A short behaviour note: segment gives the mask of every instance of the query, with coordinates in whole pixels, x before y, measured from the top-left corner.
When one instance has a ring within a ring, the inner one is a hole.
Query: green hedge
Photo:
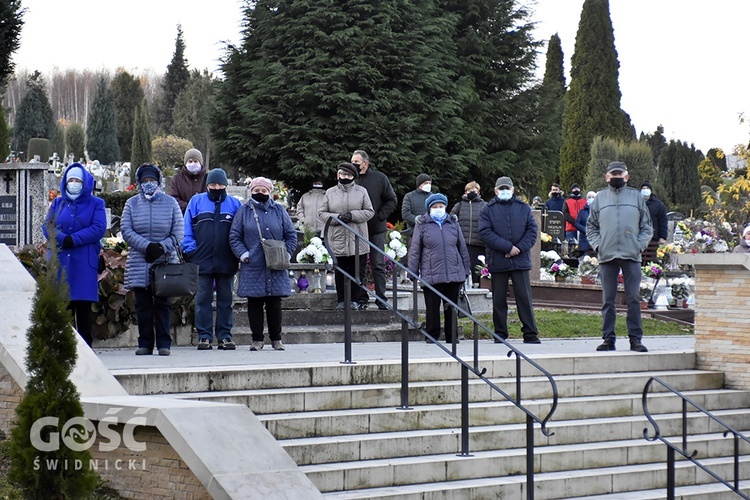
[[[126,203],[129,198],[136,195],[138,191],[132,190],[134,191],[122,191],[107,193],[99,193],[98,196],[102,198],[105,202],[106,207],[111,209],[111,214],[114,216],[121,216]]]

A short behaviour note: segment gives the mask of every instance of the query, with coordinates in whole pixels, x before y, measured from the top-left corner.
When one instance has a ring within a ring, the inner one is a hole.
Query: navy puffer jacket
[[[480,215],[479,230],[487,249],[486,261],[490,273],[518,270],[530,270],[532,266],[531,262],[530,251],[536,241],[538,233],[538,228],[529,205],[514,196],[508,201],[501,201],[495,196],[482,211]],[[520,253],[513,257],[505,257],[511,250],[514,245],[519,249]]]
[[[418,217],[419,223],[415,226],[409,251],[409,269],[430,284],[457,282],[462,282],[466,280],[471,272],[469,254],[459,224],[454,216],[448,215],[442,225],[438,224],[427,213]]]

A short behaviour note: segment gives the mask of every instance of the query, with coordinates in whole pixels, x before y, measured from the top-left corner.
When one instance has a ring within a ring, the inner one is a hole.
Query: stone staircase
[[[479,380],[470,381],[470,456],[461,456],[459,365],[444,358],[410,362],[409,409],[400,409],[400,363],[396,361],[368,361],[355,364],[323,363],[172,369],[166,372],[119,370],[114,373],[130,394],[168,394],[176,398],[245,404],[254,412],[324,495],[333,499],[409,499],[526,498],[525,441],[525,414]],[[588,498],[665,498],[667,449],[663,443],[644,440],[644,429],[650,428],[642,410],[641,391],[651,375],[659,377],[746,435],[750,429],[750,392],[723,389],[723,373],[696,370],[694,352],[659,352],[647,353],[597,353],[578,355],[542,355],[533,359],[554,375],[559,395],[558,407],[549,425],[552,435],[546,438],[535,425],[535,499]],[[690,450],[697,450],[696,458],[731,481],[733,440],[723,437],[714,423],[692,411],[688,416]],[[688,461],[678,461],[676,469],[677,499],[739,498]],[[670,393],[652,393],[648,405],[665,436],[673,436],[681,430],[681,401]],[[537,415],[545,416],[551,404],[550,383],[529,369],[522,382],[524,404]],[[515,360],[499,355],[481,359],[489,377],[505,392],[515,396]],[[741,441],[740,484],[746,495],[750,490],[750,447]]]

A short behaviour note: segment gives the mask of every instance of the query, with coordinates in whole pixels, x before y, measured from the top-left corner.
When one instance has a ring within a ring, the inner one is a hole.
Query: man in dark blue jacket
[[[183,250],[191,261],[199,265],[199,277],[198,288],[195,298],[195,323],[199,337],[198,350],[211,350],[215,330],[219,349],[233,350],[237,347],[232,340],[231,331],[233,324],[233,301],[232,282],[238,268],[238,261],[231,249],[229,242],[229,234],[235,214],[242,204],[237,198],[227,195],[226,189],[228,181],[225,171],[219,168],[209,171],[207,177],[207,192],[194,195],[187,205],[184,218],[184,229]],[[213,312],[212,308],[214,285],[216,293],[216,317],[214,330]]]
[[[538,228],[529,206],[514,196],[514,187],[510,177],[499,177],[495,186],[495,196],[480,213],[479,232],[487,248],[486,262],[492,278],[493,312],[494,331],[502,339],[508,339],[507,317],[508,309],[507,300],[508,280],[512,279],[518,315],[521,322],[524,343],[539,344],[538,332],[533,312],[530,280],[531,260],[530,251],[536,241]]]

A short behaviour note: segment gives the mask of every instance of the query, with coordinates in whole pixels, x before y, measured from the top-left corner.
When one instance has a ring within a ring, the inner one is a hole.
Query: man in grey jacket
[[[648,352],[647,348],[640,342],[643,334],[639,298],[639,290],[641,278],[641,254],[651,239],[653,232],[649,211],[643,198],[638,190],[625,186],[629,177],[626,164],[622,162],[613,162],[608,165],[605,176],[609,187],[599,191],[590,207],[590,213],[587,223],[586,232],[590,247],[598,252],[603,292],[602,321],[603,343],[597,347],[597,351],[608,351],[615,350],[616,335],[615,330],[616,313],[615,304],[619,272],[622,271],[627,307],[627,326],[630,343],[630,350],[638,352]]]

